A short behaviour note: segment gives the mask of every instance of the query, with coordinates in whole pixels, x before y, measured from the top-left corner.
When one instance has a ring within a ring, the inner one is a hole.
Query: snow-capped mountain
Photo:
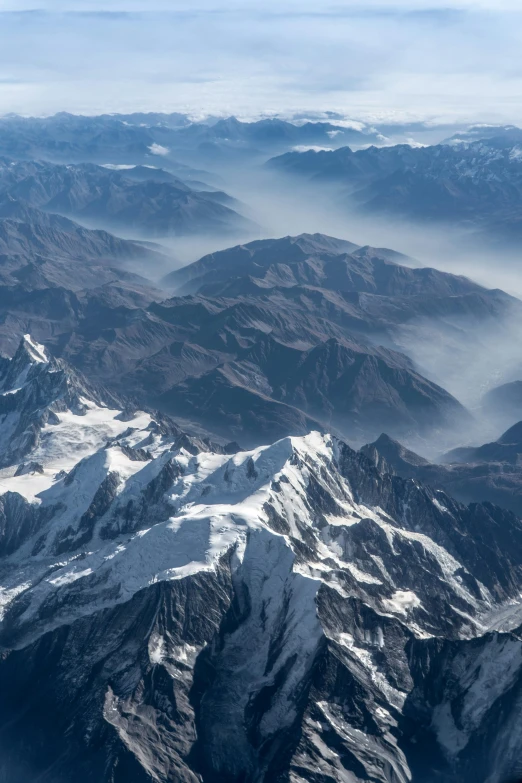
[[[121,409],[26,337],[14,359],[2,365],[2,403],[14,406],[0,418],[0,433],[6,448],[0,480],[0,610],[0,780],[8,783],[90,781],[102,783],[232,782],[371,781],[386,783],[487,780],[496,783],[516,769],[521,748],[522,600],[522,521],[491,504],[464,506],[413,481],[392,476],[336,438],[316,433],[243,452],[195,441],[147,413]]]
[[[35,462],[41,457],[46,462],[54,452],[59,459],[77,460],[78,452],[72,446],[74,426],[72,420],[63,426],[70,416],[81,417],[82,423],[89,409],[84,398],[90,395],[93,405],[99,402],[98,394],[86,381],[63,362],[51,358],[43,347],[26,335],[22,340],[12,360],[1,359],[0,368],[0,418],[1,444],[0,467],[7,468],[21,462],[29,453]],[[52,449],[48,448],[50,426],[58,427],[63,434],[63,443],[56,438],[52,438]],[[86,429],[82,427],[82,434],[78,441],[81,450]]]

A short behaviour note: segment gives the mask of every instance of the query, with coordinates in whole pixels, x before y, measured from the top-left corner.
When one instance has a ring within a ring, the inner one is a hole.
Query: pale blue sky
[[[453,0],[429,3],[422,0],[367,0],[363,3],[297,0],[125,0],[0,0],[0,112],[41,113],[63,110],[86,112],[141,110],[172,110],[252,116],[262,113],[333,110],[354,118],[431,118],[522,122],[522,21],[521,0]]]

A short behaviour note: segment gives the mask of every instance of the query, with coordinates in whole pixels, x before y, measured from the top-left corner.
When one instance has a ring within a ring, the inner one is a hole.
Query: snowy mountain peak
[[[34,461],[40,461],[41,451],[46,451],[44,443],[54,443],[51,427],[57,428],[69,416],[82,417],[93,407],[104,407],[104,396],[64,362],[50,357],[44,347],[33,341],[29,335],[25,335],[12,359],[3,361],[0,371],[0,441],[1,447],[0,468],[17,467],[30,453]]]
[[[20,690],[25,672],[51,654],[73,660],[72,706],[60,705],[67,712],[79,703],[92,705],[69,719],[82,745],[92,734],[111,727],[111,754],[131,753],[139,770],[162,769],[149,779],[163,783],[170,777],[158,750],[168,746],[180,780],[198,780],[201,762],[210,771],[208,779],[274,781],[270,764],[282,742],[290,749],[287,765],[313,769],[319,747],[323,774],[332,780],[349,779],[407,783],[415,771],[415,735],[430,734],[435,762],[448,768],[447,781],[472,781],[476,737],[487,730],[486,713],[503,703],[505,729],[519,712],[508,709],[516,671],[522,671],[522,644],[516,631],[522,617],[522,523],[516,517],[490,505],[463,507],[442,493],[387,474],[338,439],[317,433],[234,454],[193,448],[190,440],[161,430],[147,414],[126,415],[84,399],[84,415],[62,410],[61,421],[45,425],[38,445],[25,456],[28,468],[1,480],[0,513],[0,643],[17,669],[14,682]],[[462,675],[462,662],[475,652],[483,663],[473,679]],[[177,723],[170,698],[185,712]],[[149,743],[151,725],[159,734],[159,742]],[[222,736],[234,737],[232,753]],[[103,764],[120,763],[111,756]]]
[[[48,363],[49,359],[45,347],[32,340],[31,335],[27,334],[23,336],[21,345],[29,355],[34,363]]]
[[[41,470],[23,471],[3,480],[3,486],[37,504],[45,523],[38,530],[38,543],[32,535],[21,543],[20,554],[28,555],[39,576],[25,598],[32,596],[32,630],[39,606],[57,586],[77,592],[77,558],[81,554],[82,574],[93,576],[81,584],[80,614],[99,610],[98,583],[114,583],[117,604],[152,582],[181,578],[216,566],[235,551],[241,562],[250,538],[259,534],[286,549],[302,577],[317,579],[341,595],[354,594],[377,613],[407,619],[409,627],[422,638],[436,634],[473,636],[483,628],[480,618],[498,602],[518,596],[519,575],[506,578],[512,553],[503,556],[504,569],[476,567],[484,555],[474,543],[463,549],[459,544],[472,521],[470,513],[443,495],[380,473],[343,443],[314,432],[303,438],[287,438],[270,446],[232,455],[207,452],[194,455],[165,438],[151,439],[150,417],[144,413],[123,424],[116,411],[90,404],[84,416],[67,413],[62,423],[48,426],[30,458]],[[505,515],[517,545],[522,550],[522,526],[515,518]],[[472,517],[483,516],[485,526],[504,512],[483,509]],[[443,616],[434,611],[434,593],[446,604]],[[79,609],[76,601],[65,600],[68,618]],[[58,569],[46,559],[69,553]]]
[[[34,342],[29,335],[24,335],[12,360],[5,365],[0,373],[0,392],[3,394],[11,394],[21,389],[30,378],[32,368],[42,364],[49,364],[50,360],[44,348],[40,345]]]
[[[110,728],[115,756],[130,748],[140,771],[164,763],[143,754],[168,745],[182,780],[197,781],[194,754],[213,772],[207,779],[273,781],[270,763],[282,741],[291,747],[298,735],[303,747],[293,749],[291,765],[314,767],[316,747],[327,779],[342,780],[347,769],[356,781],[407,783],[415,772],[413,725],[430,736],[435,756],[463,781],[473,780],[460,771],[475,764],[474,739],[485,729],[487,712],[510,700],[516,672],[522,671],[522,643],[516,630],[522,620],[522,521],[491,505],[464,507],[443,493],[394,476],[334,437],[315,432],[235,454],[190,437],[144,412],[122,410],[26,336],[13,359],[3,367],[0,424],[4,466],[0,475],[0,646],[7,655],[0,666],[17,666],[12,687],[24,692],[22,673],[46,662],[59,680],[63,676],[47,656],[60,648],[72,663],[71,704],[61,703],[81,746],[92,734]],[[162,681],[177,703],[188,705],[181,725],[172,725],[172,709],[160,694]],[[461,675],[462,663],[476,649],[484,662],[473,681]],[[147,741],[150,725],[156,725],[160,742]],[[159,783],[169,779],[169,769],[148,778]],[[221,731],[236,739],[230,754]],[[415,707],[422,688],[431,690]],[[126,717],[129,709],[136,717],[132,727]],[[507,708],[505,723],[515,719]]]

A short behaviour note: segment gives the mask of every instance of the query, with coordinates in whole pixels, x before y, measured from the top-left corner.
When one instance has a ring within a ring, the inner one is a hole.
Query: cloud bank
[[[107,111],[158,110],[250,115],[333,110],[345,116],[379,119],[426,119],[510,121],[522,122],[522,69],[519,56],[522,34],[522,14],[519,0],[453,0],[443,3],[413,0],[367,0],[363,3],[275,0],[114,0],[0,0],[0,111],[42,114],[63,110],[91,113]]]

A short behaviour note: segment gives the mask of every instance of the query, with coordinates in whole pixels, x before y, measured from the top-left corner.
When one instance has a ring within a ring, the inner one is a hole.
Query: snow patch
[[[323,146],[313,145],[297,145],[292,148],[293,152],[301,153],[312,152],[332,152],[332,148]]]
[[[421,606],[421,602],[417,595],[414,592],[410,591],[397,590],[390,599],[382,599],[383,606],[391,613],[396,613],[407,616],[410,611]]]
[[[24,338],[25,345],[30,355],[32,360],[36,363],[49,363],[49,358],[45,349],[43,345],[40,344],[33,340],[29,334],[25,334],[23,340]]]
[[[102,167],[110,170],[119,171],[131,170],[136,168],[136,164],[113,164],[107,163],[105,164],[101,164]]]
[[[31,586],[31,582],[26,582],[11,588],[5,588],[0,586],[0,621],[2,621],[9,606],[17,596],[28,590]]]
[[[154,664],[160,664],[164,661],[166,653],[166,647],[164,638],[156,635],[152,635],[149,640],[148,649],[150,662]]]
[[[433,505],[442,513],[446,513],[446,514],[450,513],[448,509],[443,505],[435,498],[433,498],[432,501]]]
[[[80,571],[73,571],[64,574],[53,579],[48,579],[49,583],[56,587],[60,587],[64,585],[70,584],[93,573],[92,568],[88,568]]]

